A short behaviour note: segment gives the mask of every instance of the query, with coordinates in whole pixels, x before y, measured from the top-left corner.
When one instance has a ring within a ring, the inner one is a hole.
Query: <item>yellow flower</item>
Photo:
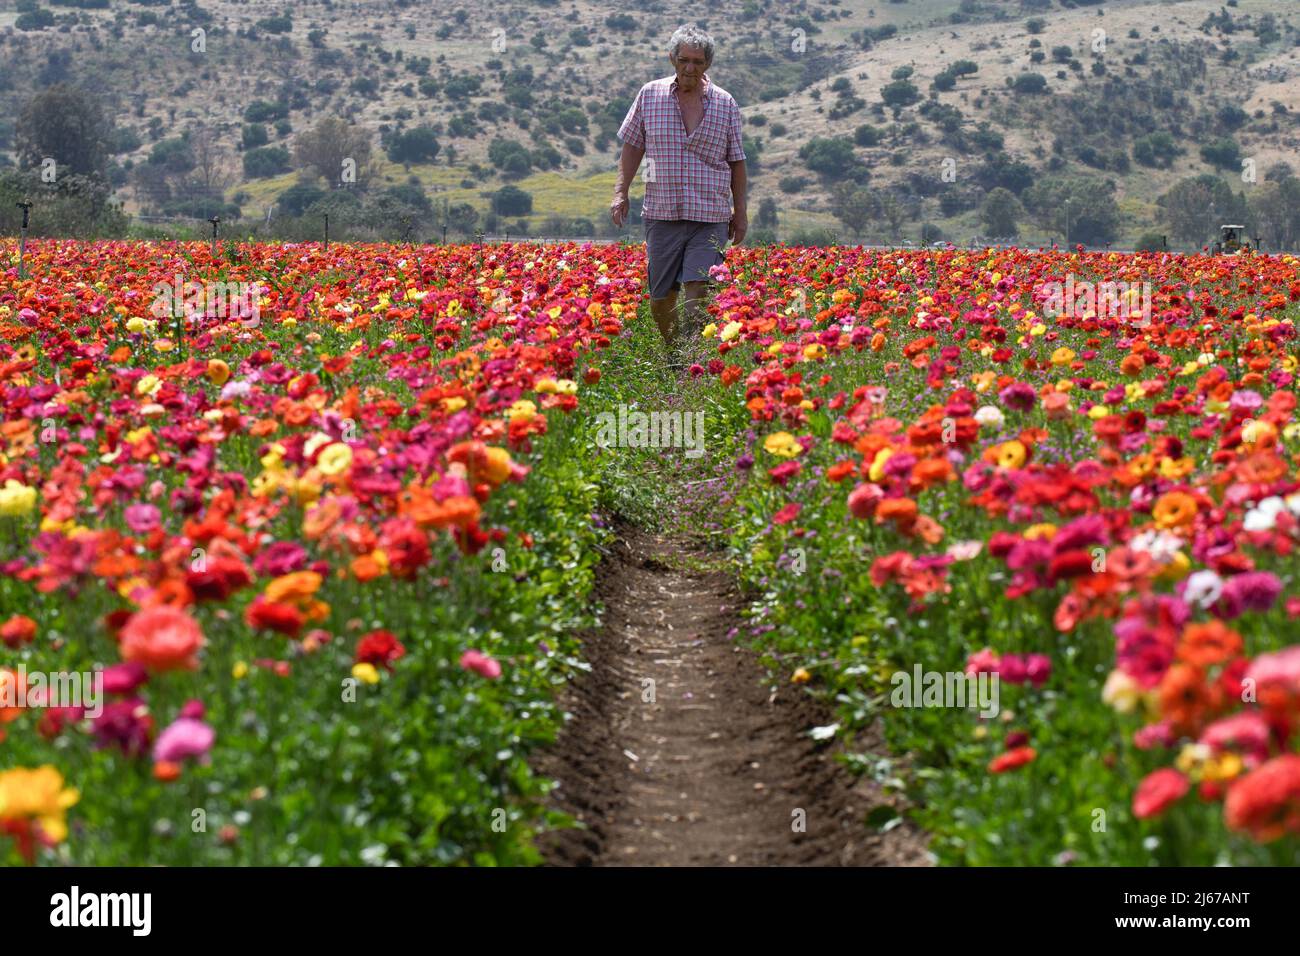
[[[231,370],[229,366],[225,361],[218,359],[212,359],[208,361],[206,372],[207,376],[212,383],[219,386],[224,385],[229,379],[231,375]]]
[[[1097,420],[1107,417],[1112,413],[1109,406],[1102,404],[1091,406],[1087,414],[1090,419]]]
[[[1053,524],[1045,522],[1029,526],[1023,533],[1023,537],[1027,540],[1033,540],[1042,539],[1051,540],[1057,532],[1057,527]]]
[[[814,343],[806,346],[803,351],[803,357],[807,360],[818,360],[826,357],[827,351],[826,347],[820,343]]]
[[[137,334],[143,332],[147,326],[144,319],[137,316],[127,320],[125,326],[128,332]]]
[[[535,385],[535,389],[538,393],[545,394],[554,394],[557,390],[557,382],[551,378],[540,378]]]
[[[378,671],[373,664],[366,662],[360,662],[353,665],[351,672],[353,677],[367,684],[376,684],[380,681],[380,676]]]
[[[725,326],[719,336],[722,341],[730,341],[738,336],[743,327],[741,323],[736,321],[731,321]]]
[[[36,488],[25,486],[13,478],[5,480],[4,488],[0,488],[0,516],[9,517],[20,517],[29,514],[36,507],[37,493]]]
[[[537,408],[534,402],[525,399],[521,399],[513,403],[508,410],[507,415],[511,422],[521,421],[526,422],[531,420],[537,413]]]
[[[1007,469],[1016,469],[1023,466],[1027,457],[1027,449],[1020,441],[1013,439],[997,445],[997,461],[999,467]]]
[[[8,822],[34,819],[47,839],[53,842],[60,842],[67,837],[65,811],[78,802],[80,794],[76,788],[64,788],[64,779],[55,767],[47,764],[35,769],[17,768],[0,773],[0,820]]]
[[[701,334],[705,338],[712,338],[718,333],[718,327],[716,323],[708,323],[703,329]]]
[[[1163,565],[1156,576],[1157,580],[1172,581],[1177,581],[1187,576],[1191,569],[1190,559],[1181,551],[1175,551],[1167,563]]]
[[[792,683],[801,684],[811,681],[811,673],[804,667],[799,667],[794,672],[791,679]]]
[[[560,379],[555,382],[557,393],[564,395],[571,395],[576,394],[578,390],[578,386],[575,381],[568,379]]]
[[[348,470],[353,460],[353,452],[349,446],[340,442],[334,442],[322,449],[316,461],[316,469],[322,474],[328,476],[338,475]]]
[[[883,478],[885,465],[894,454],[893,448],[882,448],[876,454],[870,467],[868,476],[871,481],[878,482]]]
[[[148,395],[153,398],[161,387],[161,380],[157,377],[151,374],[147,374],[138,381],[136,387],[135,391],[138,396]]]
[[[232,677],[237,680],[245,678],[249,672],[249,665],[245,662],[241,660],[235,662],[232,668]]]
[[[1076,358],[1076,353],[1071,349],[1067,347],[1060,347],[1053,352],[1050,360],[1053,365],[1062,366],[1070,364]]]
[[[802,447],[790,433],[782,431],[768,435],[764,442],[764,449],[770,454],[783,458],[793,458],[802,453]]]
[[[1135,710],[1142,696],[1142,689],[1136,680],[1122,670],[1116,669],[1109,674],[1102,691],[1102,701],[1119,713],[1130,713]]]

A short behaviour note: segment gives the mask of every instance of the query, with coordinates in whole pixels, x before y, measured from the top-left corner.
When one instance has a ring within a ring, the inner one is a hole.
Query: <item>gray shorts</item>
[[[728,222],[709,223],[686,220],[660,220],[644,219],[648,266],[648,278],[651,299],[664,299],[683,282],[709,281],[708,269],[724,261],[723,251],[728,240]]]

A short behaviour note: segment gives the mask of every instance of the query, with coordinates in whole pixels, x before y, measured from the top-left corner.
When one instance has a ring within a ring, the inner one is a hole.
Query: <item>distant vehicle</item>
[[[935,249],[947,249],[952,247],[951,243],[945,240],[938,240],[940,241],[935,241],[930,244],[930,248]]]
[[[1250,251],[1251,247],[1242,237],[1246,226],[1226,224],[1221,226],[1221,239],[1214,244],[1213,251],[1215,255],[1226,254],[1236,254],[1243,251]]]

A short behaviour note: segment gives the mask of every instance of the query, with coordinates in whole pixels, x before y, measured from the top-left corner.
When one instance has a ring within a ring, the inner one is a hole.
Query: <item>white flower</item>
[[[1131,550],[1146,552],[1158,564],[1165,564],[1172,560],[1175,553],[1181,549],[1183,543],[1178,537],[1163,531],[1147,531],[1137,535],[1129,541],[1128,545]]]
[[[247,396],[251,391],[251,386],[247,381],[233,380],[226,383],[222,390],[221,395],[222,400],[230,400],[234,398],[242,398]]]
[[[1253,509],[1247,512],[1243,521],[1243,528],[1247,531],[1266,531],[1274,528],[1278,514],[1286,508],[1286,504],[1280,496],[1271,496],[1264,499]]]
[[[987,426],[996,429],[1001,428],[1005,420],[1004,416],[1000,409],[995,406],[987,405],[978,409],[973,416],[975,420],[979,423],[981,427]]]
[[[1190,575],[1187,579],[1186,586],[1183,597],[1187,603],[1203,608],[1207,608],[1217,602],[1222,594],[1223,580],[1217,573],[1211,570],[1201,570]]]
[[[839,723],[811,728],[810,735],[814,740],[824,740],[833,737],[839,728]]]

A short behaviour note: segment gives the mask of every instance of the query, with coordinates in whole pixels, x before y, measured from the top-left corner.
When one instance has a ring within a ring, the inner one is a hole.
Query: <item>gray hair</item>
[[[700,48],[704,51],[706,67],[712,64],[714,53],[714,40],[708,33],[692,24],[678,27],[670,39],[670,53],[675,60],[681,45]]]

